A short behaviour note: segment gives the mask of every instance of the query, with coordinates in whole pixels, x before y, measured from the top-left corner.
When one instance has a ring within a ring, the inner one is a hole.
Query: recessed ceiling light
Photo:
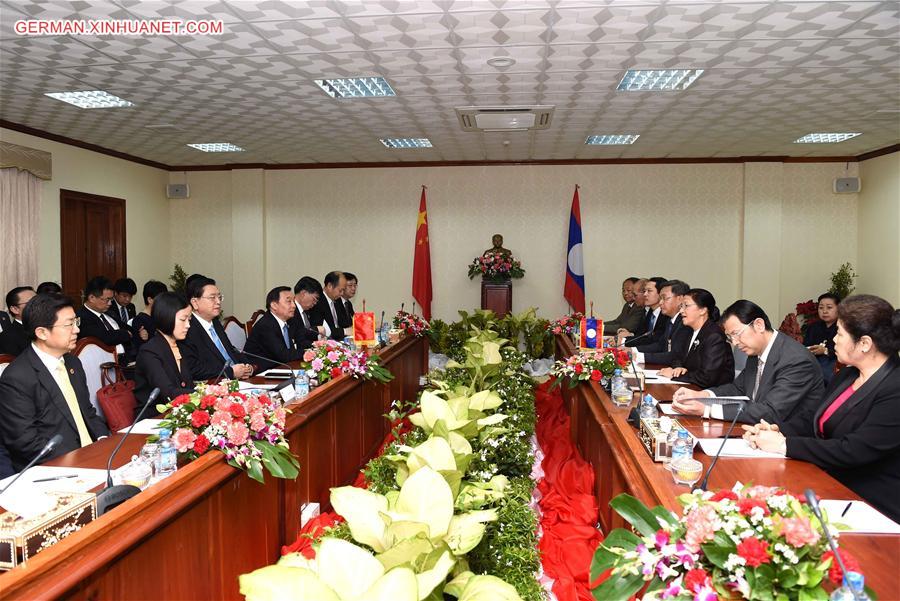
[[[824,133],[810,133],[794,141],[794,143],[837,143],[861,135],[861,133],[853,133],[828,132]]]
[[[672,69],[668,70],[628,70],[617,87],[617,91],[674,91],[686,89],[703,73],[703,69]]]
[[[387,97],[397,95],[385,79],[381,77],[357,77],[355,78],[329,79],[314,80],[316,84],[327,94],[333,98]]]
[[[385,147],[393,149],[429,148],[434,147],[428,138],[384,138],[379,140]]]
[[[187,144],[191,147],[206,152],[242,152],[244,149],[233,144],[224,142],[222,143],[203,143]]]
[[[135,105],[131,102],[123,99],[100,90],[92,91],[61,92],[51,93],[46,93],[45,95],[53,98],[85,109],[102,108],[109,108],[130,107]]]
[[[492,57],[486,61],[487,65],[497,68],[506,68],[510,67],[516,63],[515,59],[511,57]]]
[[[596,135],[588,136],[585,141],[585,145],[625,145],[632,144],[639,138],[640,134],[605,134],[603,135]]]

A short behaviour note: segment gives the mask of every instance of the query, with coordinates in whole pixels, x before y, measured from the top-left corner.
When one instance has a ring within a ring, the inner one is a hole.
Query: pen
[[[66,474],[68,475],[63,475],[52,477],[40,479],[33,480],[34,483],[41,482],[45,482],[52,481],[69,478],[73,478],[77,477],[77,474]]]
[[[853,501],[849,502],[848,503],[842,513],[841,512],[841,517],[843,517],[846,515],[850,508],[852,504],[852,502]]]

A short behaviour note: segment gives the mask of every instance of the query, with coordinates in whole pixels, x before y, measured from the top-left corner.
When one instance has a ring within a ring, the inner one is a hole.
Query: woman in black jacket
[[[826,388],[833,378],[836,361],[834,351],[834,338],[837,332],[838,307],[841,299],[833,293],[826,293],[819,296],[817,308],[819,320],[809,325],[804,335],[803,343],[816,358],[822,370],[823,378]]]
[[[708,290],[695,288],[688,291],[681,306],[682,323],[694,331],[684,356],[673,360],[673,367],[660,370],[660,375],[681,382],[693,384],[703,389],[732,382],[734,378],[734,360],[732,350],[722,329],[718,324],[719,314],[714,296]]]
[[[176,342],[184,339],[190,326],[192,310],[185,298],[179,294],[171,292],[163,292],[153,300],[152,315],[157,330],[155,336],[143,345],[137,357],[134,394],[138,402],[138,407],[142,407],[154,388],[160,388],[159,403],[165,403],[182,394],[193,392],[193,383],[191,374],[185,362],[181,362],[181,355]],[[153,415],[155,410],[151,408],[145,413]]]
[[[754,426],[745,426],[744,438],[753,446],[769,452],[782,453],[787,457],[807,461],[819,466],[893,520],[900,522],[900,374],[900,310],[895,311],[887,301],[872,295],[858,295],[845,299],[838,307],[838,332],[835,338],[837,360],[846,365],[835,377],[826,391],[823,401],[813,415],[799,416],[788,421],[780,432],[777,426],[762,422]]]

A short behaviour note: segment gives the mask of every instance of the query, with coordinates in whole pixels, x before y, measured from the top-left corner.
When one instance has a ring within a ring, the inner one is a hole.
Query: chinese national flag
[[[423,185],[421,196],[416,229],[413,273],[412,290],[413,297],[421,307],[423,317],[427,320],[431,320],[432,283],[426,202],[426,189]]]

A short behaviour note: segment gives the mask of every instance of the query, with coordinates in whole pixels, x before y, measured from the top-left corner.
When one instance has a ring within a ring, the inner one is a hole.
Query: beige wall
[[[128,275],[138,283],[139,290],[145,280],[152,278],[162,279],[167,282],[172,269],[167,248],[170,208],[165,196],[168,172],[68,145],[5,129],[0,129],[0,136],[5,141],[52,153],[53,180],[43,182],[39,247],[39,261],[38,272],[40,281],[61,281],[60,231],[60,190],[65,189],[126,199],[126,246]]]
[[[886,299],[896,307],[900,307],[900,214],[900,151],[865,161],[860,164],[862,187],[859,196],[859,263],[857,287],[858,291],[876,294]]]
[[[856,195],[833,195],[832,178],[846,174],[844,163],[799,164],[751,163],[735,164],[462,167],[206,172],[172,174],[172,181],[188,181],[192,198],[172,203],[172,260],[182,262],[187,270],[215,275],[230,298],[225,310],[243,318],[261,304],[266,289],[277,284],[292,284],[303,274],[320,278],[333,267],[355,272],[361,280],[357,305],[365,298],[370,310],[395,310],[402,301],[411,306],[412,251],[420,185],[427,184],[435,301],[432,309],[437,317],[454,318],[458,308],[473,308],[479,303],[479,283],[466,278],[466,264],[490,245],[490,236],[498,231],[528,271],[514,286],[514,311],[537,305],[544,316],[558,316],[567,309],[561,295],[569,209],[574,185],[580,183],[588,301],[594,300],[596,313],[607,316],[619,308],[619,281],[627,274],[676,276],[712,290],[723,306],[742,295],[759,300],[777,322],[798,303],[828,288],[828,275],[843,261],[857,262]],[[216,230],[217,234],[205,246],[196,232]],[[242,251],[230,251],[234,242]]]

